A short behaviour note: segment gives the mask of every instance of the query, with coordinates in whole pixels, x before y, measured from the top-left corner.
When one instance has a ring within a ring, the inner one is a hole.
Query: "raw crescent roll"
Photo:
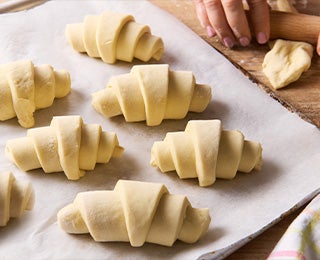
[[[193,208],[188,200],[186,196],[170,194],[165,186],[159,183],[141,182],[137,181],[119,180],[116,185],[113,191],[98,191],[82,192],[77,195],[74,202],[61,209],[58,213],[58,224],[64,231],[74,234],[83,234],[90,233],[94,240],[98,242],[120,241],[125,242],[130,242],[131,246],[136,247],[140,247],[146,242],[158,244],[166,246],[172,246],[177,239],[187,243],[193,243],[197,241],[207,232],[211,220],[208,208]]]
[[[0,175],[0,226],[6,226],[10,218],[15,218],[19,217],[23,214],[25,210],[32,210],[34,205],[34,192],[32,186],[29,182],[25,181],[17,181],[14,176],[11,172],[2,172]]]
[[[0,66],[0,121],[2,121],[17,117],[21,126],[28,128],[34,126],[34,118],[33,114],[35,110],[51,106],[55,97],[60,98],[66,96],[70,91],[70,85],[71,85],[69,73],[64,70],[60,70],[56,71],[49,65],[34,66],[32,62],[28,60],[23,60],[5,64]]]
[[[105,89],[92,94],[92,105],[97,111],[107,117],[111,117],[123,114],[127,122],[134,122],[146,120],[147,126],[155,126],[160,124],[163,119],[183,119],[189,111],[196,112],[203,112],[211,100],[211,87],[207,85],[196,84],[193,73],[189,71],[171,71],[166,63],[159,65],[137,65],[132,67],[130,73],[111,77]]]
[[[260,170],[262,163],[262,148],[260,143],[244,140],[244,136],[240,131],[234,130],[222,130],[221,124],[220,120],[190,120],[187,125],[185,131],[181,132],[169,132],[163,141],[158,141],[153,144],[151,151],[151,165],[159,168],[163,172],[176,171],[178,175],[181,179],[190,178],[199,178],[199,186],[208,186],[213,184],[217,178],[231,179],[235,177],[237,171],[245,172],[249,172],[253,170]]]
[[[5,148],[6,154],[20,169],[26,171],[39,168],[43,168],[44,172],[48,173],[64,171],[69,180],[77,180],[84,175],[86,170],[93,170],[96,163],[108,163],[111,157],[120,157],[124,149],[119,144],[116,134],[114,133],[102,131],[101,126],[96,124],[84,124],[81,116],[61,116],[54,117],[49,126],[29,129],[26,137],[8,140]]]
[[[84,19],[83,23],[68,24],[66,28],[66,36],[73,49],[79,52],[85,52],[91,57],[100,57],[104,62],[112,64],[119,60],[130,62],[135,58],[146,62],[153,58],[156,60],[160,59],[164,51],[164,45],[162,39],[159,37],[152,35],[150,28],[146,25],[136,23],[133,16],[126,14],[117,13],[109,11],[105,11],[100,15],[87,15]]]

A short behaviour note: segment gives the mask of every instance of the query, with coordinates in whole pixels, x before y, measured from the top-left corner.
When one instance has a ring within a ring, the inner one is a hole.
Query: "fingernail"
[[[267,42],[267,37],[265,33],[261,32],[260,31],[257,35],[257,40],[259,44],[263,44]]]
[[[234,43],[232,39],[228,37],[225,37],[223,40],[224,45],[228,48],[232,48],[234,45]]]
[[[207,26],[206,28],[208,37],[212,37],[216,35],[214,34],[216,34],[214,30],[211,26]]]
[[[241,37],[239,40],[240,45],[246,47],[244,46],[248,46],[250,42],[248,38],[246,37]]]

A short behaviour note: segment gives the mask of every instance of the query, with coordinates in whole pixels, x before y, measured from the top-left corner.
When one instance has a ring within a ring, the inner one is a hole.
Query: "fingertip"
[[[268,38],[266,34],[267,33],[261,32],[259,32],[256,37],[258,43],[260,44],[264,44],[268,42]]]
[[[245,47],[249,45],[250,43],[250,39],[247,37],[241,37],[240,39],[239,37],[239,42],[241,46]]]
[[[216,33],[212,26],[210,26],[210,25],[206,27],[206,29],[208,37],[213,37],[217,34]]]
[[[230,49],[234,47],[235,44],[232,38],[230,37],[224,37],[222,40],[223,43],[225,47],[230,48]]]

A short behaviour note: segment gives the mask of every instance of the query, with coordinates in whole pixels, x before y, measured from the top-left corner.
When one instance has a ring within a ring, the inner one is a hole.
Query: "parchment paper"
[[[101,124],[104,130],[117,132],[120,144],[126,148],[123,156],[105,165],[99,165],[79,181],[68,181],[64,173],[44,174],[42,170],[36,170],[26,173],[21,171],[6,158],[4,152],[6,140],[26,135],[26,130],[19,126],[16,119],[0,122],[0,171],[11,170],[17,178],[31,181],[36,191],[36,202],[33,211],[27,212],[19,219],[11,219],[8,225],[0,230],[0,258],[25,259],[91,259],[120,258],[140,259],[161,258],[194,259],[201,256],[219,258],[232,251],[277,221],[281,215],[312,198],[319,191],[320,169],[319,130],[288,111],[256,86],[217,52],[177,20],[146,1],[52,1],[30,10],[0,16],[0,62],[4,63],[21,59],[30,59],[37,65],[48,63],[56,69],[65,69],[70,72],[72,80],[72,91],[66,98],[56,99],[53,106],[36,112],[36,127],[48,125],[53,116],[80,114],[85,122]],[[91,93],[104,88],[109,79],[113,75],[129,72],[133,64],[122,62],[110,65],[76,52],[68,44],[64,34],[66,23],[82,22],[86,14],[98,14],[107,9],[134,15],[137,22],[150,25],[152,33],[163,38],[166,50],[160,63],[169,63],[172,70],[189,70],[194,72],[197,82],[212,85],[214,97],[205,112],[200,114],[191,113],[183,120],[167,120],[157,127],[147,127],[144,123],[126,123],[122,116],[111,119],[104,118],[91,107]],[[58,210],[73,200],[79,191],[113,189],[116,182],[120,178],[164,183],[172,194],[186,194],[194,207],[209,207],[212,219],[208,233],[197,243],[192,245],[176,242],[172,248],[149,244],[134,249],[127,243],[97,243],[88,235],[68,235],[57,226],[56,215]],[[175,173],[164,174],[149,165],[151,147],[154,141],[162,140],[167,132],[183,130],[190,119],[221,119],[225,129],[240,129],[247,139],[262,142],[264,163],[261,171],[247,174],[239,173],[234,180],[218,180],[212,187],[200,188],[197,180],[180,180]]]

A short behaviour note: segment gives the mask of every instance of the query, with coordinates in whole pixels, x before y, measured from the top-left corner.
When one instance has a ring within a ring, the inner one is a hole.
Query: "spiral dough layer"
[[[200,239],[207,231],[211,219],[207,208],[192,208],[186,196],[169,194],[168,190],[163,184],[146,182],[119,180],[116,185],[113,191],[98,191],[82,192],[77,195],[74,202],[61,209],[58,213],[58,222],[61,228],[68,233],[79,234],[90,233],[94,240],[99,242],[118,241],[129,241],[132,246],[137,247],[141,246],[146,242],[158,244],[166,246],[172,246],[174,242],[178,239],[187,243],[193,243]]]

